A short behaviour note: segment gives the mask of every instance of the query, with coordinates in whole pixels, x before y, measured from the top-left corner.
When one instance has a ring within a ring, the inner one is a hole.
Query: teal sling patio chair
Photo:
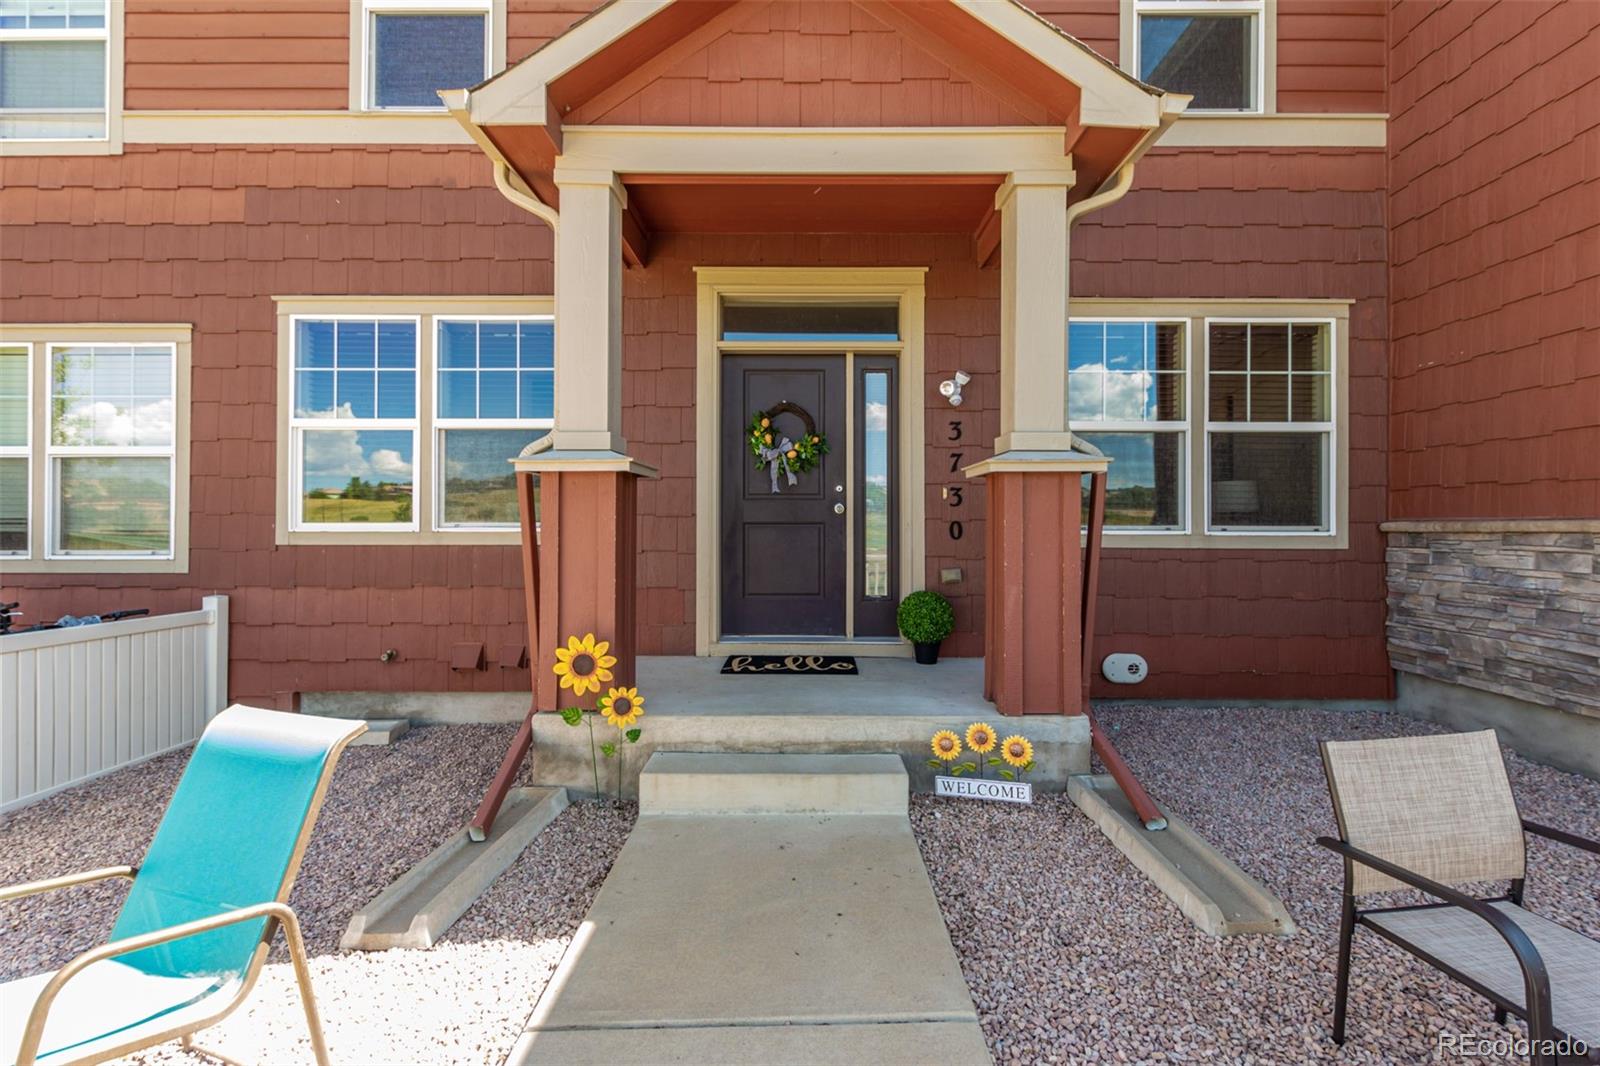
[[[193,1034],[222,1020],[245,1000],[257,979],[279,927],[284,931],[317,1062],[328,1063],[299,924],[287,901],[340,752],[366,726],[361,723],[234,706],[215,716],[198,742],[141,866],[111,867],[0,889],[0,902],[115,877],[133,881],[107,944],[82,953],[58,970],[0,984],[0,1062],[17,1064],[96,1063],[180,1037],[189,1046]]]

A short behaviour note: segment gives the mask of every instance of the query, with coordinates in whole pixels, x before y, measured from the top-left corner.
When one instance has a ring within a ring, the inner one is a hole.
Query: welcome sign
[[[1020,804],[1032,804],[1032,783],[935,775],[935,795],[942,797],[979,799]]]

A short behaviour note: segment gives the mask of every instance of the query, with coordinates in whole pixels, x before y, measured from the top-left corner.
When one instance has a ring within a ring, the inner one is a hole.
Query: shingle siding
[[[1594,517],[1600,514],[1600,166],[1600,3],[1501,2],[1475,4],[1399,3],[1391,11],[1392,120],[1389,127],[1391,281],[1393,297],[1391,461],[1392,518]]]

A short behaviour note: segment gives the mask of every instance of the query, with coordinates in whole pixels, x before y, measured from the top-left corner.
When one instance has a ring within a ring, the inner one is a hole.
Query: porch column
[[[996,455],[1013,451],[1067,451],[1072,448],[1067,421],[1067,361],[1068,246],[1067,201],[1073,178],[1071,172],[1041,175],[1012,174],[996,193],[996,208],[1001,220],[1000,434],[995,443]]]
[[[538,588],[536,632],[530,632],[530,659],[536,704],[541,711],[576,705],[593,709],[598,699],[593,693],[580,700],[559,689],[552,652],[570,637],[591,633],[609,642],[618,660],[611,685],[635,684],[636,632],[636,487],[639,477],[656,477],[656,471],[630,457],[622,433],[622,211],[627,193],[611,171],[567,172],[556,170],[561,212],[555,243],[555,410],[553,431],[513,462],[517,472],[539,475],[538,522],[528,507],[522,530],[524,552],[533,552],[537,535]]]
[[[1067,415],[1068,228],[1066,203],[1073,176],[1013,174],[995,197],[1001,220],[1001,309],[1000,432],[993,457],[965,469],[968,476],[987,478],[985,653],[985,694],[1004,715],[1081,713],[1082,707],[1082,636],[1081,479],[1084,473],[1105,469],[1107,459],[1074,451]]]

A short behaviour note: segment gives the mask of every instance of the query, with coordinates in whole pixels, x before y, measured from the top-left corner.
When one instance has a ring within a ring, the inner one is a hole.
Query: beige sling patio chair
[[[28,1066],[37,1063],[96,1063],[181,1037],[187,1045],[195,1033],[222,1020],[245,1000],[259,975],[279,927],[284,930],[317,1062],[326,1066],[327,1058],[298,920],[287,902],[340,752],[367,727],[362,723],[234,706],[216,715],[199,740],[140,868],[112,867],[0,889],[0,902],[115,877],[133,881],[108,943],[80,954],[60,969],[0,984],[0,1062]]]
[[[1531,1062],[1553,1063],[1564,1039],[1600,1047],[1600,943],[1524,909],[1525,831],[1600,855],[1600,843],[1520,819],[1494,731],[1321,744],[1324,765],[1341,839],[1318,837],[1318,844],[1344,856],[1345,876],[1333,1028],[1335,1042],[1344,1043],[1351,946],[1356,926],[1364,926],[1493,1002],[1496,1021],[1503,1024],[1508,1012],[1527,1020]],[[1368,909],[1358,908],[1358,896],[1413,887],[1442,902]],[[1509,881],[1504,895],[1478,899],[1451,886]]]

